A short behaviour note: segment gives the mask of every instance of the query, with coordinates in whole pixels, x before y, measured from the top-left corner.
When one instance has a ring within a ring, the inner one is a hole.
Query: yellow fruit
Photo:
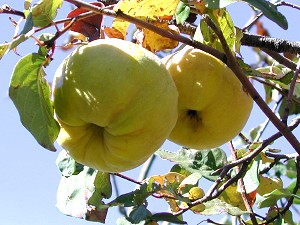
[[[189,196],[188,198],[192,201],[194,201],[203,197],[204,197],[205,193],[204,193],[203,189],[202,189],[198,187],[195,187],[191,188],[189,192]],[[200,212],[204,211],[206,207],[205,206],[202,202],[201,204],[196,205],[192,207],[191,208],[192,211],[196,212]]]
[[[264,177],[260,175],[259,179],[260,183],[257,189],[257,193],[262,196],[271,192],[276,189],[280,189],[283,188],[283,183],[281,179],[277,177],[273,178],[269,177]]]
[[[177,120],[177,111],[178,93],[173,80],[159,58],[152,53],[139,46],[127,41],[116,39],[104,39],[94,41],[73,51],[63,62],[56,71],[53,90],[54,104],[56,116],[62,128],[57,141],[76,161],[93,168],[107,172],[122,172],[137,167],[145,161],[160,147],[169,135]]]
[[[178,121],[169,138],[172,141],[180,145],[200,150],[203,149],[215,148],[229,141],[237,135],[243,128],[249,117],[253,104],[253,100],[243,89],[242,85],[233,72],[222,62],[216,58],[200,50],[187,47],[173,54],[162,59],[173,78],[177,87],[179,93],[178,114]]]
[[[198,187],[192,187],[189,191],[189,199],[193,201],[194,201],[203,197],[204,197],[205,193],[204,193],[203,189],[202,189]]]

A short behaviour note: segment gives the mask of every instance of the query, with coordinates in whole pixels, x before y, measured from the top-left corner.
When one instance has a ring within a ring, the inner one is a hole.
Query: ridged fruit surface
[[[233,139],[244,127],[249,117],[253,105],[253,101],[249,94],[245,92],[240,82],[235,75],[223,62],[209,54],[198,49],[194,49],[190,47],[186,47],[179,51],[162,59],[163,62],[172,76],[179,92],[178,113],[178,120],[169,138],[172,141],[180,145],[200,150],[214,148],[219,146]]]
[[[159,58],[152,53],[133,43],[117,39],[104,39],[91,42],[84,46],[79,47],[68,56],[58,68],[55,75],[53,92],[54,104],[56,116],[62,127],[57,141],[76,161],[93,168],[107,172],[122,172],[137,167],[148,159],[164,142],[175,125],[177,118],[178,93],[173,80]]]

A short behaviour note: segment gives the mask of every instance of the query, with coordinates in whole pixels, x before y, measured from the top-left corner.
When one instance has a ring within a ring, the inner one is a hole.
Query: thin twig
[[[284,114],[282,118],[282,122],[286,124],[287,124],[287,120],[289,115],[290,109],[292,105],[292,100],[294,95],[294,91],[296,83],[297,80],[299,75],[300,69],[300,60],[298,60],[297,67],[292,80],[290,84],[290,88],[288,94],[288,96],[286,101],[286,105],[284,110]]]
[[[20,16],[24,18],[25,18],[25,14],[22,12],[14,9],[8,5],[6,4],[4,4],[0,9],[0,15],[1,13],[6,14],[8,14]]]
[[[257,225],[259,225],[258,224],[255,217],[254,212],[248,198],[247,199],[245,184],[243,178],[240,178],[238,181],[241,188],[241,192],[242,198],[244,202],[244,204],[246,208],[250,215],[250,218],[252,222],[252,224]],[[233,161],[236,161],[237,159],[236,152],[234,147],[232,143],[233,142],[229,142],[229,146],[231,154]],[[240,168],[241,167],[237,166],[237,172],[240,172]]]
[[[281,55],[280,54],[265,48],[261,48],[260,50],[261,50],[270,56],[274,59],[279,63],[294,71],[296,70],[297,64],[292,61],[289,59]]]
[[[256,15],[246,24],[242,30],[244,32],[248,30],[255,24],[257,20],[263,16],[263,13],[261,12]],[[286,6],[296,9],[300,10],[300,6],[298,6],[294,4],[283,1],[279,1],[281,2],[275,3],[276,6]]]

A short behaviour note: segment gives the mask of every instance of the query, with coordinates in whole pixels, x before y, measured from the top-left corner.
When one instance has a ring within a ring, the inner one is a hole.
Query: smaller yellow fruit
[[[204,193],[203,189],[202,189],[198,187],[194,187],[190,189],[189,192],[189,199],[193,201],[194,201],[203,197],[204,197],[205,193]]]
[[[281,179],[277,177],[273,178],[260,176],[260,183],[257,189],[257,193],[262,196],[271,192],[276,189],[280,189],[283,188],[283,183]]]
[[[202,189],[198,187],[194,187],[190,189],[189,194],[189,198],[192,202],[193,201],[203,198],[205,194],[203,190],[204,189]],[[200,212],[204,211],[206,207],[205,206],[202,202],[201,204],[199,204],[195,206],[191,207],[191,210],[195,212]]]
[[[181,50],[165,57],[162,60],[172,77],[176,85],[179,94],[178,105],[178,119],[176,124],[169,137],[169,140],[179,145],[199,150],[215,148],[222,145],[237,136],[243,128],[249,118],[253,104],[253,100],[247,92],[245,92],[241,83],[232,71],[223,62],[211,55],[198,49],[194,49],[190,47],[186,47]]]

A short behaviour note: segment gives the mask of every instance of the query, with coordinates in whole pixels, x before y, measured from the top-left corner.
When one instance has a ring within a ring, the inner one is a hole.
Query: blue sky
[[[59,172],[55,164],[57,153],[50,152],[40,147],[28,131],[22,126],[16,109],[8,96],[8,90],[10,78],[14,66],[21,57],[11,52],[4,56],[0,63],[0,148],[1,154],[0,161],[1,169],[0,178],[1,182],[0,189],[0,223],[10,225],[37,225],[88,224],[83,220],[68,217],[59,212],[55,206],[56,200],[56,193],[60,178]],[[299,40],[300,34],[299,28],[300,12],[289,8],[283,7],[279,10],[285,14],[289,23],[289,28],[286,32],[269,20],[263,19],[264,24],[273,36],[295,41]],[[242,27],[248,20],[251,14],[249,14],[249,7],[243,3],[238,3],[229,7],[231,13],[234,21],[237,26]],[[14,30],[12,25],[8,18],[10,15],[0,15],[1,26],[0,27],[0,43],[11,40]],[[57,50],[53,61],[50,66],[46,68],[47,80],[51,81],[55,70],[67,53]],[[157,158],[150,174],[162,174],[168,172],[172,164]],[[257,125],[265,120],[265,117],[254,107],[253,113],[244,131],[246,131],[255,124]],[[31,39],[17,49],[18,53],[22,56],[37,50],[34,40]],[[120,185],[120,192],[123,193],[134,189],[135,185],[120,179],[116,179]],[[107,220],[109,224],[114,224],[114,222],[120,215],[116,208],[109,211]],[[6,0],[8,1],[1,1],[1,5],[7,4],[18,9],[22,10],[22,4],[18,1]],[[292,148],[284,141],[279,141],[274,145],[280,148],[284,148],[285,151],[290,152]],[[71,6],[65,2],[63,7],[59,13],[59,18],[63,18]],[[248,50],[242,54],[248,62],[255,62],[252,52]],[[136,179],[138,178],[140,167],[124,174]],[[163,148],[172,150],[176,150],[180,147],[170,143],[166,143]],[[155,210],[167,210],[167,205],[160,203],[156,205]],[[190,214],[194,219],[194,224],[199,222],[204,218],[196,217]],[[294,0],[289,2],[300,3],[296,0]],[[16,21],[20,18],[12,16]],[[58,42],[62,43],[65,39],[63,38]],[[299,136],[299,127],[296,132]],[[60,150],[59,146],[56,147]]]

